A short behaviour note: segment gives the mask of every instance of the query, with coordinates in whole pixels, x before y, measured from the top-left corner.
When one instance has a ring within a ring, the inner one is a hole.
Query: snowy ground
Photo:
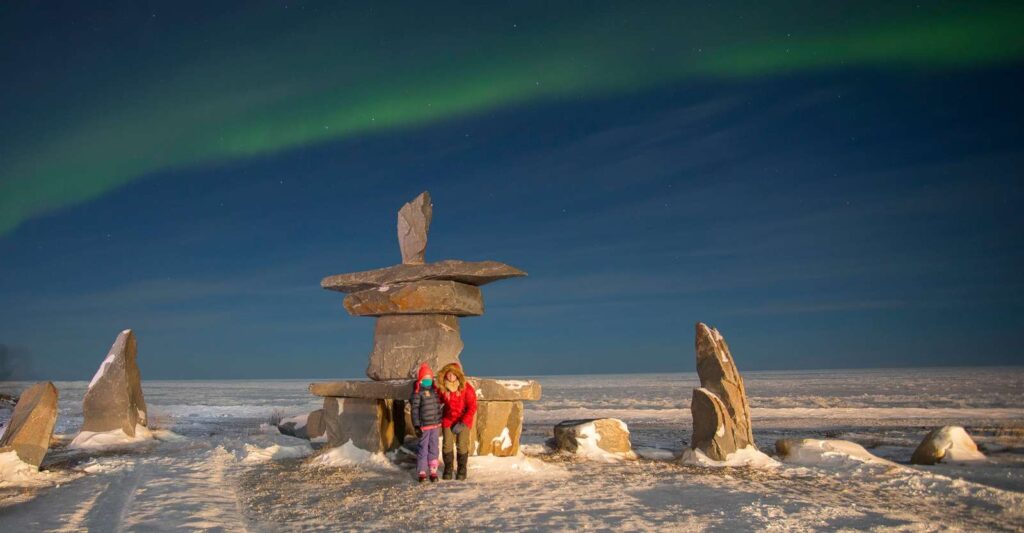
[[[689,440],[689,397],[697,381],[694,374],[543,377],[544,399],[528,406],[524,440],[529,457],[521,459],[471,459],[470,482],[418,486],[406,466],[318,467],[308,455],[321,453],[305,442],[259,428],[275,412],[291,416],[320,406],[305,390],[308,381],[143,382],[152,417],[164,430],[161,439],[120,451],[90,452],[53,448],[36,480],[16,485],[0,484],[0,527],[1,531],[203,529],[242,531],[385,529],[520,529],[827,530],[844,529],[923,530],[1024,530],[1024,369],[959,369],[745,373],[759,448],[770,452],[777,437],[849,439],[897,465],[850,461],[760,469],[736,468],[718,469],[680,465],[670,458]],[[627,421],[641,460],[606,464],[546,454],[542,445],[559,420],[610,415]],[[915,467],[904,464],[928,429],[941,424],[964,425],[991,459],[984,465]],[[87,383],[57,383],[62,400],[57,430],[67,443],[81,424],[80,402]],[[24,384],[0,384],[0,392],[18,392]]]

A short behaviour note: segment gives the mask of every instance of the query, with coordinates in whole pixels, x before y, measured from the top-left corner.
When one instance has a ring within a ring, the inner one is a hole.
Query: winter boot
[[[435,483],[439,480],[438,476],[436,472],[431,472],[429,479],[431,483]]]
[[[444,468],[442,478],[446,480],[452,480],[454,472],[454,453],[449,452],[447,453],[443,453],[443,458]]]
[[[418,476],[418,482],[421,483],[425,482],[427,478],[426,473],[422,472],[420,472]]]
[[[468,453],[464,454],[460,453],[458,456],[458,467],[456,477],[456,479],[461,480],[465,480],[467,476],[468,460]]]

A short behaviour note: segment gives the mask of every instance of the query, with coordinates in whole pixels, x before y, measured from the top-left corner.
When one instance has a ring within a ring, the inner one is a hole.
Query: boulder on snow
[[[696,326],[696,366],[702,387],[694,391],[691,407],[694,426],[694,433],[690,448],[701,450],[711,460],[722,461],[730,454],[749,447],[757,448],[752,435],[749,406],[743,381],[738,371],[731,353],[723,337],[717,330],[699,322]]]
[[[554,428],[555,449],[589,457],[599,457],[616,456],[626,458],[636,458],[631,448],[630,435],[627,425],[622,420],[612,418],[596,419],[569,420],[558,423]]]
[[[90,383],[83,402],[83,410],[84,420],[81,431],[98,433],[121,429],[128,437],[135,437],[136,426],[147,426],[147,409],[142,390],[140,373],[136,361],[137,349],[136,338],[131,329],[121,332]]]
[[[941,462],[947,463],[986,461],[986,457],[978,448],[976,444],[963,427],[957,426],[943,426],[928,433],[912,455],[911,463],[921,465],[933,465]]]
[[[473,447],[475,455],[492,455],[502,457],[514,456],[518,454],[523,424],[524,412],[522,401],[478,401],[478,407],[472,430],[473,441],[477,444]]]
[[[850,441],[834,439],[808,439],[778,439],[775,444],[777,454],[784,462],[809,465],[854,463],[858,464],[865,463],[892,466],[897,466],[890,461],[877,457],[858,444]]]
[[[293,417],[284,418],[278,423],[277,427],[280,433],[294,437],[312,440],[325,435],[325,427],[323,415],[323,409],[318,409],[307,414]]]
[[[57,417],[58,391],[52,382],[42,382],[32,386],[23,393],[15,406],[10,420],[0,439],[0,453],[13,450],[22,462],[38,467],[41,463],[48,449]]]

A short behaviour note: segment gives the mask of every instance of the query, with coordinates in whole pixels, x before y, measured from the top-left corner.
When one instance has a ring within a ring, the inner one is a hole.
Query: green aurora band
[[[391,129],[415,127],[513,104],[626,94],[692,80],[745,80],[757,77],[850,67],[932,71],[1016,63],[1024,57],[1024,2],[911,5],[854,3],[841,8],[809,2],[756,8],[716,5],[713,11],[677,5],[601,4],[513,5],[457,15],[401,9],[280,16],[277,8],[210,18],[203,27],[168,30],[143,43],[108,41],[105,55],[68,51],[75,68],[51,71],[48,88],[32,92],[27,101],[7,102],[10,118],[0,129],[0,236],[8,234],[28,219],[91,200],[132,180],[164,170],[222,162]],[[13,26],[23,22],[2,7],[4,40],[19,38]],[[45,85],[35,78],[29,88]]]

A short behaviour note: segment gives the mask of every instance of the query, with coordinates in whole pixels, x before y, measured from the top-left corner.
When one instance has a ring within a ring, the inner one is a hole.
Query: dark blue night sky
[[[726,73],[702,64],[674,72],[664,66],[691,57],[628,60],[599,49],[586,59],[590,70],[566,82],[535,48],[484,32],[488,24],[532,27],[528,4],[480,14],[462,12],[449,29],[459,46],[479,40],[494,62],[453,55],[435,68],[405,68],[455,43],[422,37],[424,50],[410,51],[415,34],[382,42],[416,16],[392,24],[367,16],[372,29],[351,38],[374,43],[373,49],[330,55],[339,70],[353,62],[374,73],[366,91],[351,88],[361,76],[323,77],[332,90],[314,88],[322,65],[287,55],[328,37],[287,40],[305,22],[331,26],[315,4],[297,4],[307,15],[273,22],[274,3],[231,17],[210,13],[204,30],[230,23],[237,33],[191,47],[199,15],[156,14],[169,25],[146,35],[115,30],[140,27],[143,13],[127,9],[92,13],[5,6],[3,51],[5,78],[21,80],[3,89],[3,115],[16,117],[0,129],[0,208],[7,210],[0,235],[0,333],[8,378],[88,379],[119,331],[130,326],[139,337],[139,364],[145,378],[361,377],[372,342],[373,319],[347,316],[339,295],[318,287],[325,275],[389,266],[401,262],[395,234],[395,211],[424,189],[434,197],[434,217],[426,259],[498,260],[526,270],[530,276],[484,286],[485,316],[462,319],[463,363],[479,375],[693,371],[693,324],[701,320],[721,329],[743,369],[1024,364],[1024,101],[1024,45],[1019,37],[988,42],[988,53],[949,51],[940,35],[901,59],[901,42],[892,43],[891,61],[859,56],[841,33],[815,34],[815,19],[849,30],[849,39],[933,20],[983,24],[950,6],[920,18],[909,10],[852,17],[820,12],[797,27],[758,27],[766,43],[790,32],[811,60],[786,63],[737,55]],[[534,37],[569,58],[589,41],[558,37],[599,31],[573,15],[578,6],[543,17]],[[645,30],[645,10],[626,29],[606,34],[627,53],[638,40],[689,40],[685,26]],[[291,46],[264,63],[227,60],[231,51],[266,48],[261,31]],[[559,89],[537,94],[515,84],[531,67]],[[421,115],[402,106],[435,95],[449,102],[444,112]],[[203,136],[227,121],[242,140],[213,147]],[[259,79],[300,79],[265,103]],[[363,105],[375,108],[367,123],[323,111]],[[723,55],[733,40],[756,50],[757,40],[719,31],[713,41]],[[290,121],[293,116],[345,130],[325,136]],[[255,100],[233,115],[221,109],[249,96]],[[376,99],[378,87],[394,88],[401,97]],[[217,120],[205,121],[188,114],[206,108]],[[372,126],[390,110],[390,124]]]

